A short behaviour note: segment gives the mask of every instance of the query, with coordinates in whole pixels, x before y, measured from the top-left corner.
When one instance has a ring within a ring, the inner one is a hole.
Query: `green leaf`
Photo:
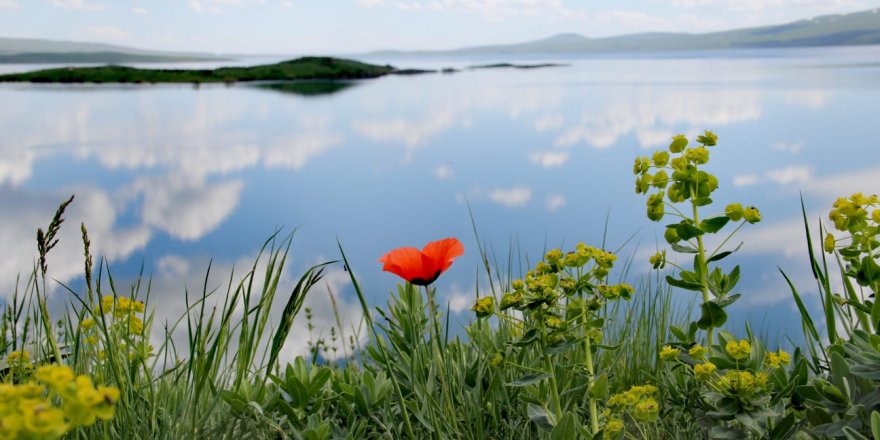
[[[235,412],[240,413],[245,413],[247,406],[247,401],[237,394],[231,391],[227,390],[220,390],[220,396]]]
[[[742,246],[744,244],[741,242],[737,247],[730,251],[721,252],[713,255],[708,258],[707,263],[712,262],[719,261],[733,253],[737,252]]]
[[[550,440],[577,440],[577,423],[573,414],[571,413],[566,413],[559,421],[550,433]]]
[[[537,329],[532,328],[525,332],[521,338],[517,341],[512,344],[512,345],[517,347],[521,347],[529,345],[534,342],[538,339],[538,333]]]
[[[684,330],[677,326],[671,325],[669,329],[673,336],[674,336],[681,342],[691,342],[689,337],[687,335]]]
[[[848,426],[843,427],[844,434],[848,440],[869,440],[869,439],[854,429]]]
[[[537,425],[541,430],[551,431],[554,427],[556,425],[555,416],[545,408],[531,403],[529,403],[527,407],[527,412],[529,419]]]
[[[791,429],[794,427],[796,419],[794,413],[790,412],[787,416],[783,417],[773,428],[770,432],[769,435],[770,440],[781,440],[791,438],[790,433]]]
[[[694,254],[698,253],[698,249],[695,248],[691,246],[679,244],[677,243],[673,243],[670,245],[672,249],[679,253]]]
[[[686,222],[683,222],[676,225],[676,232],[681,239],[686,241],[704,234],[702,230],[691,224]]]
[[[880,412],[874,410],[871,415],[871,427],[872,435],[874,440],[880,440]]]
[[[590,397],[597,400],[605,398],[608,392],[608,376],[604,373],[596,378],[593,382],[591,388],[590,386],[589,395]]]
[[[715,301],[721,308],[726,307],[732,304],[736,301],[741,297],[741,294],[733,294],[735,295],[731,295],[721,298],[720,298]]]
[[[702,286],[700,284],[688,282],[674,278],[670,275],[666,275],[666,280],[669,285],[687,290],[694,291],[698,291],[702,290]]]
[[[727,315],[723,308],[716,303],[709,301],[711,302],[706,302],[701,305],[701,317],[697,322],[699,327],[704,330],[711,328],[719,328],[727,321]]]
[[[707,206],[712,204],[713,200],[709,197],[699,197],[694,199],[694,203],[698,206]]]
[[[537,374],[531,373],[533,374],[527,374],[523,376],[519,379],[512,382],[506,383],[507,386],[514,387],[522,387],[531,385],[547,379],[551,377],[551,375],[546,373]]]
[[[722,229],[730,220],[726,215],[722,215],[705,219],[699,223],[699,227],[703,232],[710,233],[715,233]]]

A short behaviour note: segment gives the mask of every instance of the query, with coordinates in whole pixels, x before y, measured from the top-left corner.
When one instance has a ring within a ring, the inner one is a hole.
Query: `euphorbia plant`
[[[579,243],[574,251],[564,253],[558,249],[549,250],[541,261],[521,279],[514,280],[511,285],[512,289],[501,298],[497,313],[494,299],[490,297],[480,298],[472,308],[480,319],[494,314],[522,329],[517,339],[509,342],[515,351],[534,351],[538,356],[515,356],[519,360],[537,360],[537,364],[521,365],[499,353],[493,355],[493,365],[506,365],[523,370],[527,374],[507,385],[517,387],[537,386],[546,381],[549,401],[537,398],[539,405],[529,403],[529,416],[540,428],[553,429],[563,426],[563,420],[567,420],[566,425],[574,425],[575,414],[569,411],[580,401],[576,397],[581,396],[589,411],[589,427],[583,430],[591,437],[614,434],[621,431],[623,422],[607,411],[600,413],[599,405],[608,395],[608,374],[597,371],[595,359],[599,349],[613,350],[617,347],[602,344],[605,316],[604,309],[609,302],[630,299],[635,290],[627,284],[607,285],[607,277],[617,257],[613,253]],[[583,356],[578,370],[586,374],[586,388],[575,395],[569,390],[561,390],[557,378],[557,360],[563,353],[580,348]],[[658,406],[651,396],[652,392],[640,394],[636,402],[647,401],[640,406],[641,422],[650,422],[656,419]],[[574,398],[566,406],[560,394],[564,391]]]
[[[713,204],[712,194],[718,189],[718,179],[701,168],[709,162],[710,148],[716,145],[717,136],[708,130],[697,138],[698,147],[688,147],[689,140],[683,135],[676,135],[667,149],[655,152],[651,158],[645,156],[635,159],[636,190],[637,194],[648,194],[647,207],[647,217],[653,221],[660,221],[666,217],[674,217],[676,221],[666,225],[664,237],[674,251],[694,256],[692,269],[680,268],[678,276],[666,276],[669,285],[701,293],[701,317],[695,322],[695,326],[706,331],[706,339],[710,347],[714,344],[713,330],[723,325],[727,319],[725,308],[735,302],[741,295],[731,293],[739,279],[739,265],[726,274],[718,266],[710,270],[709,264],[723,259],[738,249],[723,250],[724,246],[745,223],[757,223],[761,218],[759,211],[751,206],[744,207],[739,203],[728,204],[723,212],[707,216],[700,211]],[[720,245],[710,252],[707,248],[706,237],[718,233],[730,222],[738,223],[736,228],[722,240]],[[665,250],[650,259],[655,269],[661,269],[666,263]],[[674,333],[685,342],[694,342],[693,335],[680,329],[673,329]]]

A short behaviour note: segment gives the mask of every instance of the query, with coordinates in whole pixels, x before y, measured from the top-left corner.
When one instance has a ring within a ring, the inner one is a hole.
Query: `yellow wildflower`
[[[689,349],[688,353],[692,358],[697,359],[702,359],[708,351],[707,348],[699,344],[696,344]]]
[[[660,360],[667,361],[676,359],[680,353],[679,349],[667,345],[663,346],[660,352]]]
[[[694,365],[694,372],[696,380],[701,381],[705,381],[711,378],[717,369],[716,365],[710,362],[704,362],[706,363],[698,364]]]
[[[751,347],[749,341],[744,339],[738,342],[734,341],[729,341],[725,348],[727,352],[733,359],[737,360],[741,360],[745,359],[749,357],[751,353]]]

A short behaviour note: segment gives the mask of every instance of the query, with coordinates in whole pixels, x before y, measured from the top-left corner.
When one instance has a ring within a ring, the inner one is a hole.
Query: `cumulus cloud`
[[[554,114],[552,115],[545,115],[538,118],[534,121],[534,125],[535,129],[539,132],[552,131],[557,130],[562,127],[565,121],[564,117],[559,114]]]
[[[794,183],[802,184],[807,182],[812,175],[812,169],[807,166],[788,166],[783,168],[771,170],[767,172],[767,178],[771,181],[783,185]]]
[[[454,170],[451,165],[447,164],[441,164],[436,167],[434,173],[437,178],[441,180],[449,179],[454,176]]]
[[[693,90],[684,92],[678,91],[649,91],[632,95],[625,99],[616,100],[605,108],[598,111],[586,111],[579,122],[562,130],[555,142],[555,146],[566,147],[581,143],[586,143],[597,148],[607,148],[617,143],[621,137],[634,132],[642,143],[650,145],[668,143],[671,136],[671,130],[667,127],[684,124],[694,127],[721,126],[744,121],[758,119],[762,113],[759,90],[722,89],[710,91]]]
[[[53,5],[64,8],[68,9],[97,11],[105,9],[105,5],[97,3],[93,3],[89,1],[83,0],[53,0]]]
[[[117,223],[122,212],[109,193],[99,190],[81,187],[68,189],[70,193],[76,193],[76,199],[69,207],[65,215],[66,220],[60,231],[58,244],[50,253],[48,259],[48,278],[65,283],[83,275],[83,246],[79,226],[82,222],[87,225],[92,244],[92,254],[106,258],[110,262],[123,260],[134,252],[143,248],[151,237],[150,229],[140,225],[122,226]],[[2,188],[0,192],[0,206],[15,206],[14,210],[0,210],[0,242],[4,243],[6,257],[0,260],[0,297],[9,298],[14,290],[16,276],[21,275],[24,280],[33,269],[37,255],[35,237],[37,227],[45,228],[60,203],[70,195],[36,193],[16,188]],[[50,282],[49,289],[56,290],[58,285]]]
[[[771,144],[771,149],[778,151],[789,153],[793,155],[796,155],[800,153],[804,144],[803,142],[794,142],[778,141]]]
[[[373,141],[387,142],[389,141],[403,144],[408,147],[417,147],[423,145],[433,137],[446,130],[453,127],[455,120],[453,112],[449,111],[443,111],[430,114],[421,119],[417,120],[402,118],[380,119],[361,119],[353,121],[353,127],[356,132]]]
[[[737,187],[741,187],[750,186],[758,183],[762,180],[758,175],[752,174],[745,174],[741,175],[736,175],[733,180],[733,185]]]
[[[547,211],[554,212],[562,208],[566,205],[566,199],[563,195],[559,194],[556,194],[547,196],[546,205]]]
[[[566,151],[542,151],[531,153],[529,156],[530,161],[545,168],[550,168],[562,166],[568,161],[570,154]]]
[[[202,181],[189,179],[184,176],[175,175],[152,179],[144,179],[133,184],[135,191],[140,191],[144,198],[142,217],[143,223],[157,228],[176,238],[184,240],[197,240],[214,229],[234,211],[238,204],[244,183],[240,180],[211,184]]]
[[[499,188],[492,190],[488,193],[489,199],[494,203],[508,207],[521,207],[526,205],[530,201],[532,194],[531,188],[527,187],[514,187],[512,188]]]

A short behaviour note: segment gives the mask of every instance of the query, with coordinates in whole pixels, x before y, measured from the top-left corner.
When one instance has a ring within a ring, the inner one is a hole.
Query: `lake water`
[[[392,247],[421,246],[433,239],[456,235],[465,243],[466,252],[436,284],[439,295],[463,321],[469,316],[475,288],[486,289],[468,209],[469,203],[480,236],[506,265],[510,248],[535,260],[545,248],[584,242],[600,245],[604,236],[612,249],[632,238],[620,255],[636,255],[631,281],[649,272],[647,258],[662,240],[662,226],[645,219],[644,197],[634,194],[633,158],[668,145],[671,135],[713,129],[720,137],[709,168],[719,177],[718,205],[736,201],[760,207],[764,222],[744,228],[742,250],[724,263],[743,265],[742,300],[734,306],[733,327],[750,318],[753,326],[799,336],[800,320],[777,266],[786,270],[804,293],[816,293],[806,257],[799,194],[803,194],[810,219],[822,219],[836,197],[857,191],[880,193],[880,158],[876,131],[880,123],[880,47],[850,48],[719,52],[681,56],[434,60],[392,59],[370,60],[402,67],[461,67],[495,61],[566,63],[565,67],[523,70],[502,69],[468,70],[449,75],[391,76],[307,94],[248,86],[74,86],[0,85],[0,240],[5,252],[0,264],[0,293],[10,298],[17,274],[27,275],[34,263],[36,227],[45,227],[61,200],[76,193],[58,245],[49,258],[51,277],[76,288],[82,276],[80,221],[88,226],[95,253],[108,261],[118,286],[124,286],[142,269],[151,276],[158,321],[182,313],[184,290],[201,291],[209,261],[213,266],[209,287],[224,287],[231,269],[248,267],[265,239],[280,226],[287,232],[297,226],[288,278],[293,280],[308,265],[339,257],[338,238],[373,304],[381,305],[398,279],[382,271],[376,259]],[[327,275],[327,287],[338,296],[343,319],[354,321],[360,315],[346,274],[338,264]],[[330,322],[328,290],[321,286],[308,301],[319,323]],[[302,351],[305,339],[300,333],[290,350]],[[63,289],[54,289],[55,302],[69,301]]]

